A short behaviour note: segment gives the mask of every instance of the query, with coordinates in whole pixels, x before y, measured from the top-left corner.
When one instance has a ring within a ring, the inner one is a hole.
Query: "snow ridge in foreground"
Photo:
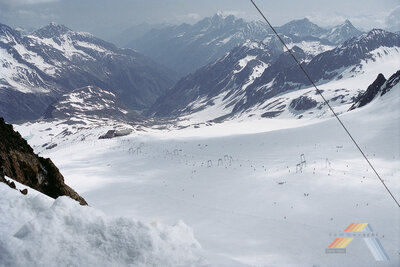
[[[94,208],[82,206],[68,197],[60,197],[54,200],[39,193],[34,197],[31,188],[27,197],[15,191],[0,183],[0,222],[2,226],[0,230],[0,257],[2,266],[50,266],[56,262],[58,266],[203,266],[208,265],[200,255],[202,250],[200,245],[194,237],[192,229],[180,221],[175,226],[167,226],[154,223],[148,224],[121,217],[108,217]]]

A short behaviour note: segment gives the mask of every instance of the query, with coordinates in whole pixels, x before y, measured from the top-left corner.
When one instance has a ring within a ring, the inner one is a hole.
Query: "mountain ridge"
[[[308,108],[299,110],[300,106],[304,107],[311,106],[319,109],[324,108],[324,103],[319,99],[314,102],[313,90],[307,92],[303,95],[297,95],[292,99],[282,96],[291,92],[300,91],[311,86],[310,83],[296,65],[290,55],[286,52],[282,54],[277,52],[270,62],[263,62],[267,66],[252,79],[250,77],[255,71],[258,65],[250,62],[258,59],[251,54],[251,50],[239,51],[237,47],[220,59],[183,78],[163,96],[158,99],[151,109],[153,115],[164,117],[185,117],[200,113],[206,116],[205,112],[209,109],[210,119],[221,117],[228,119],[255,110],[266,109],[265,116],[277,116],[288,109],[293,115],[304,113]],[[368,64],[390,57],[390,53],[398,57],[400,50],[400,36],[381,30],[373,30],[360,36],[351,39],[331,50],[326,51],[314,56],[309,61],[309,56],[299,46],[293,46],[292,50],[315,82],[321,85],[326,84],[330,81],[339,81],[362,75],[368,70]],[[342,88],[333,91],[328,98],[345,107],[351,104],[358,92]],[[261,55],[272,48],[264,43],[264,47],[259,46],[256,55]],[[246,65],[239,69],[234,68],[246,60]],[[270,103],[273,99],[277,100],[278,105],[273,104],[269,105],[262,103]],[[237,54],[233,58],[234,50]]]
[[[232,15],[224,16],[220,13],[213,16],[204,18],[193,25],[188,24],[172,25],[162,28],[158,27],[143,34],[138,38],[128,42],[126,46],[139,51],[151,57],[160,63],[168,65],[173,65],[174,70],[183,75],[189,74],[221,57],[236,46],[242,44],[248,39],[251,41],[261,41],[273,34],[269,27],[265,22],[257,20],[248,22]],[[328,29],[322,28],[307,19],[294,20],[276,28],[279,33],[287,36],[299,42],[312,38],[317,41],[324,42],[328,45],[337,45],[347,39],[361,34],[350,22],[336,26],[336,31],[331,33]],[[342,29],[344,27],[349,28],[347,31]]]
[[[172,72],[143,55],[130,49],[123,49],[87,33],[75,32],[62,25],[50,24],[28,35],[22,35],[18,32],[5,25],[0,25],[0,114],[10,121],[39,118],[50,104],[63,94],[84,86],[97,86],[115,93],[131,109],[141,112],[149,107],[162,92],[173,85],[176,76]]]

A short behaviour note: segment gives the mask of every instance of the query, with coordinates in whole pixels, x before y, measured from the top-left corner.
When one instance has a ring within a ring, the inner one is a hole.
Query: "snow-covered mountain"
[[[260,41],[266,38],[271,38],[271,30],[265,22],[259,21],[255,21],[247,22],[232,15],[228,16],[224,16],[221,14],[217,14],[212,17],[206,18],[193,25],[184,24],[177,26],[170,26],[154,29],[128,43],[127,46],[136,49],[141,52],[159,62],[172,68],[183,75],[193,72],[199,68],[221,57],[236,46],[242,44],[247,40],[256,41]],[[306,19],[301,20],[295,20],[276,28],[278,32],[293,39],[293,42],[299,44],[306,42],[303,46],[313,49],[315,54],[317,51],[326,50],[325,46],[341,43],[349,38],[359,36],[360,32],[355,29],[348,20],[343,24],[330,29],[324,29]]]
[[[255,55],[254,50],[242,48],[247,46],[233,50],[224,57],[188,76],[182,79],[163,96],[159,98],[152,108],[152,112],[161,116],[187,116],[202,121],[223,119],[235,116],[250,116],[273,117],[281,115],[290,117],[321,116],[325,114],[326,107],[304,75],[295,64],[287,52],[280,55],[274,54],[265,60],[260,55],[266,54],[265,46],[257,46]],[[354,101],[354,97],[366,89],[371,82],[372,77],[376,77],[378,73],[384,71],[386,75],[391,75],[400,68],[400,36],[381,30],[373,30],[358,37],[353,38],[333,49],[317,55],[310,60],[305,52],[296,45],[292,48],[298,58],[303,61],[303,65],[315,82],[325,91],[323,95],[342,111],[346,111]]]
[[[180,74],[187,74],[217,59],[236,46],[244,42],[248,39],[256,39],[261,40],[265,38],[269,31],[265,24],[259,21],[253,22],[247,22],[232,15],[226,16],[218,13],[212,17],[205,18],[194,25],[184,24],[176,26],[170,26],[159,29],[153,29],[138,39],[131,41],[127,46],[137,50],[165,65],[170,66]]]
[[[361,36],[362,32],[355,28],[349,20],[346,20],[344,23],[339,25],[332,28],[327,32],[319,36],[320,38],[329,40],[331,42],[335,44],[340,44],[351,38]]]
[[[317,25],[313,23],[309,20],[309,19],[305,18],[304,19],[291,21],[277,28],[276,30],[281,33],[287,35],[301,36],[305,37],[306,36],[319,37],[323,35],[328,32],[328,30],[320,27]]]
[[[262,42],[252,42],[248,41],[242,45],[235,48],[222,58],[204,67],[180,80],[175,86],[160,97],[152,108],[150,112],[158,116],[165,116],[178,115],[182,112],[195,112],[202,109],[207,106],[211,106],[218,102],[223,100],[231,107],[234,103],[229,102],[234,100],[249,86],[274,62],[283,51],[281,47],[272,47]]]
[[[355,28],[349,20],[345,20],[345,22],[331,28],[323,28],[311,22],[309,19],[305,18],[306,19],[292,21],[282,26],[277,27],[277,31],[283,34],[291,36],[304,37],[315,37],[320,39],[329,41],[332,44],[338,45],[351,38],[361,36],[362,32]]]
[[[115,94],[94,86],[89,86],[76,89],[69,93],[65,94],[59,98],[59,100],[48,107],[44,115],[44,119],[56,119],[61,120],[66,119],[70,119],[76,122],[85,124],[88,121],[103,121],[108,118],[108,119],[119,120],[123,121],[133,117],[133,114],[129,114],[128,108],[117,98]]]
[[[92,85],[100,87],[113,92],[131,109],[142,110],[151,105],[164,90],[173,84],[174,75],[165,68],[158,65],[142,55],[129,49],[120,49],[113,45],[95,37],[91,34],[73,31],[64,26],[53,23],[26,36],[8,26],[0,24],[0,115],[8,120],[31,119],[37,118],[46,110],[47,106],[61,95],[80,87]]]

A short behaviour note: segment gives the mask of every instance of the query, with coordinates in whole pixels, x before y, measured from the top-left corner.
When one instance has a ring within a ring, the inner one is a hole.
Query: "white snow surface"
[[[2,226],[0,230],[0,266],[207,266],[206,262],[201,255],[201,247],[194,237],[191,229],[181,221],[173,226],[166,226],[155,221],[151,223],[144,223],[130,218],[106,216],[101,212],[91,207],[81,206],[75,201],[67,197],[60,197],[54,200],[28,187],[28,195],[24,196],[16,190],[12,189],[0,182],[0,222]]]
[[[15,127],[42,156],[51,157],[63,174],[67,183],[79,192],[93,207],[102,211],[108,216],[124,216],[150,224],[154,222],[170,225],[182,220],[191,226],[209,262],[213,265],[215,255],[223,258],[215,266],[242,264],[246,266],[400,266],[400,211],[390,196],[334,118],[284,119],[263,119],[253,117],[237,119],[219,124],[204,124],[179,130],[173,127],[161,130],[153,128],[136,129],[130,136],[103,140],[96,138],[111,128],[107,125],[82,130],[76,129],[70,136],[54,135],[57,131],[74,126],[53,122],[46,122],[20,125]],[[388,93],[362,108],[342,114],[341,118],[397,199],[400,199],[400,104],[400,83]],[[355,222],[368,223],[373,227],[390,258],[390,262],[376,262],[362,240],[355,239],[348,245],[346,254],[326,254],[325,249],[349,224]],[[51,213],[63,236],[73,232],[68,224],[59,224],[58,208],[69,212],[69,202],[62,198],[43,214]],[[19,242],[18,235],[28,239],[37,234],[22,235],[26,229],[41,229],[41,223],[51,224],[48,218],[39,216],[37,223],[31,222],[27,228],[16,224],[13,235],[19,231],[14,241]],[[94,228],[75,218],[87,232],[100,228],[107,235],[113,230],[101,228],[95,220],[88,219]],[[305,154],[306,164],[301,171],[296,169],[301,154]],[[42,144],[51,140],[59,145],[48,150],[42,148]],[[115,227],[115,221],[101,217],[105,227]],[[79,208],[78,217],[86,218]],[[136,230],[137,225],[131,221],[130,226]],[[195,243],[189,234],[189,244]],[[137,238],[123,231],[128,237]],[[56,240],[53,246],[61,245]],[[52,124],[52,130],[45,131]]]
[[[30,77],[35,76],[43,82],[41,78],[37,74],[35,71],[18,62],[15,58],[4,49],[0,47],[0,88],[3,86],[7,87],[10,86],[14,88],[19,91],[26,93],[31,92],[42,92],[40,93],[49,92],[45,88],[41,88],[30,82]]]
[[[249,55],[245,57],[240,60],[239,61],[238,63],[240,68],[239,70],[235,70],[234,73],[238,73],[242,71],[247,65],[249,62],[257,58],[257,56],[253,56]]]
[[[310,55],[315,56],[321,53],[331,50],[335,48],[335,46],[327,45],[322,44],[320,41],[304,41],[295,43],[293,42],[288,44],[289,49],[294,48],[292,47],[297,46],[303,50],[306,54]]]

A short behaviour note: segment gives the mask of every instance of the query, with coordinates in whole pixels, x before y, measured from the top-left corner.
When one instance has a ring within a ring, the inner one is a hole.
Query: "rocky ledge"
[[[61,196],[68,196],[77,201],[83,205],[87,205],[87,202],[74,190],[64,183],[64,178],[59,170],[49,158],[43,158],[38,156],[29,145],[21,136],[19,133],[14,131],[12,125],[6,124],[3,118],[0,118],[0,182],[7,182],[4,176],[7,176],[23,184],[54,198]]]

